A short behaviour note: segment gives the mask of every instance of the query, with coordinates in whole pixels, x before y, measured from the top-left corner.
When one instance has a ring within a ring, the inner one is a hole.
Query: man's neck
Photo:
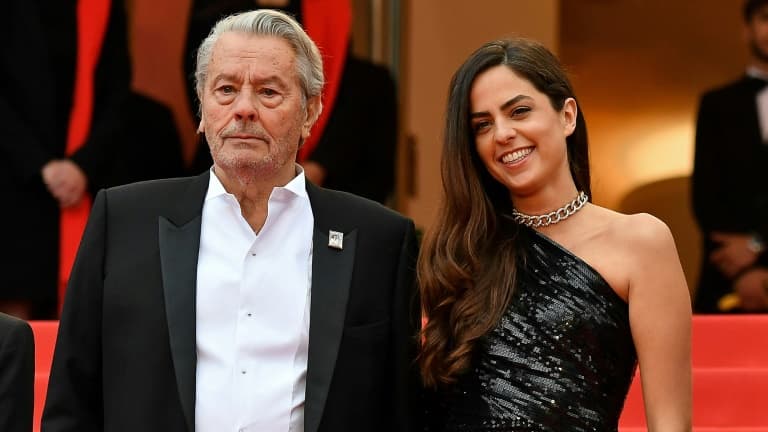
[[[261,178],[250,173],[225,173],[223,169],[214,168],[215,173],[225,190],[235,196],[240,206],[241,214],[255,232],[259,232],[265,223],[268,211],[268,202],[274,188],[286,186],[296,175],[295,169],[291,166],[291,171],[287,170],[276,175],[265,178]]]

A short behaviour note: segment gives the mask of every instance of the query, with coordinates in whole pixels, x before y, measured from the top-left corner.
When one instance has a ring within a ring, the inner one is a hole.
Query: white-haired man
[[[219,22],[199,48],[196,75],[202,117],[198,130],[206,135],[214,162],[212,169],[198,177],[145,182],[99,192],[68,287],[43,420],[43,431],[405,431],[414,429],[417,383],[413,367],[418,309],[414,308],[414,265],[416,245],[413,222],[375,203],[348,194],[322,189],[307,182],[295,156],[321,110],[322,64],[318,49],[297,23],[280,11],[258,10],[228,17]]]

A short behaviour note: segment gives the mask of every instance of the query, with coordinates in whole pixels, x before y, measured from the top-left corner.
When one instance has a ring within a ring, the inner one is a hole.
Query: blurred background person
[[[388,205],[395,186],[395,162],[397,138],[397,92],[395,82],[387,68],[355,55],[348,48],[340,87],[333,110],[317,146],[302,163],[306,170],[313,173],[312,181],[319,185],[356,194]]]
[[[58,316],[58,306],[90,207],[90,198],[97,189],[139,180],[179,175],[184,172],[179,137],[169,109],[155,100],[131,89],[131,63],[128,49],[126,9],[122,0],[99,0],[35,1],[13,0],[7,4],[4,15],[6,22],[1,31],[7,46],[0,57],[0,111],[6,134],[0,141],[0,154],[7,167],[2,173],[14,211],[1,212],[0,224],[8,229],[14,251],[1,264],[7,279],[0,290],[0,310],[23,318],[52,319]],[[142,127],[125,127],[132,124]]]
[[[55,316],[60,278],[60,234],[74,226],[83,225],[90,206],[88,195],[103,186],[110,174],[108,161],[115,150],[114,141],[122,132],[122,115],[129,93],[131,73],[127,49],[125,14],[121,1],[117,1],[99,10],[109,17],[108,24],[89,23],[92,34],[103,32],[103,39],[83,40],[83,25],[77,1],[12,0],[4,5],[2,37],[6,45],[0,56],[0,116],[5,135],[0,141],[0,151],[6,167],[0,175],[6,187],[8,208],[0,213],[0,225],[6,228],[13,250],[1,263],[5,280],[0,290],[0,309],[23,318],[51,318]],[[99,53],[97,62],[78,64],[78,54],[87,44],[88,51]],[[75,106],[77,100],[87,103]]]
[[[694,213],[703,235],[703,250],[700,277],[694,304],[695,311],[702,313],[733,312],[768,312],[768,259],[765,242],[768,237],[768,184],[765,179],[768,168],[768,66],[768,0],[747,0],[743,7],[744,33],[750,53],[750,62],[745,75],[737,80],[707,92],[701,97],[696,125],[695,155],[692,188]]]

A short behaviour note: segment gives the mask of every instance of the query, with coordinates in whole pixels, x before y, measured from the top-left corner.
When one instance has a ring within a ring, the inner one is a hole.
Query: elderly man
[[[258,10],[228,17],[218,23],[199,49],[196,75],[201,107],[200,132],[205,133],[214,160],[213,168],[199,177],[145,182],[98,192],[68,288],[43,419],[43,431],[334,431],[405,431],[414,429],[417,381],[412,367],[418,318],[414,304],[414,265],[416,244],[413,222],[375,203],[348,194],[322,189],[306,181],[294,158],[321,110],[322,64],[318,49],[295,21],[278,11]]]

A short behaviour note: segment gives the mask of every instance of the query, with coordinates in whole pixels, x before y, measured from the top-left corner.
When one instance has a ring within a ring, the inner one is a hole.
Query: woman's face
[[[482,72],[474,81],[470,93],[470,124],[474,135],[476,148],[480,158],[491,176],[507,188],[513,196],[526,196],[534,193],[543,187],[555,186],[562,182],[573,182],[568,165],[566,139],[574,131],[577,109],[574,99],[568,98],[559,112],[555,110],[546,94],[539,91],[527,80],[518,75],[507,66],[499,65]]]

